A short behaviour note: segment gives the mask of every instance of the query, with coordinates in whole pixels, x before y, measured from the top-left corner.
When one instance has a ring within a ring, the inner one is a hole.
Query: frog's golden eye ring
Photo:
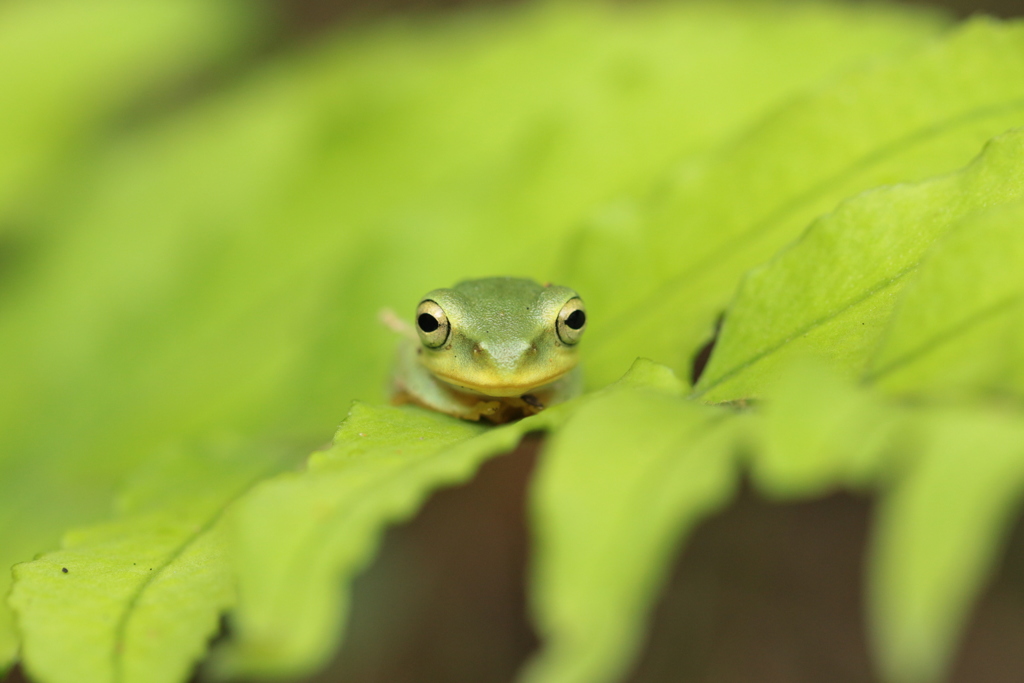
[[[447,340],[450,332],[450,324],[444,311],[437,303],[431,300],[425,300],[419,304],[416,313],[416,329],[423,344],[428,347],[435,348],[442,346]]]
[[[584,305],[581,299],[573,298],[566,303],[558,314],[556,325],[556,329],[559,339],[564,343],[570,345],[576,344],[582,336],[586,326],[586,315]]]

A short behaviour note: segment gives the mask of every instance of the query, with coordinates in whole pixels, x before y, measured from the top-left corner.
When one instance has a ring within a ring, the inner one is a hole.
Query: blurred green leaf
[[[15,278],[29,270],[19,261],[35,257],[44,241],[36,229],[47,222],[40,214],[48,214],[74,191],[56,192],[52,184],[75,174],[71,169],[84,162],[84,149],[97,146],[123,108],[159,94],[161,88],[216,62],[237,47],[254,22],[230,3],[108,0],[83,3],[66,0],[23,0],[0,3],[0,90],[5,104],[0,109],[0,276],[0,345],[3,349],[4,392],[0,393],[0,490],[3,501],[0,505],[0,564],[7,566],[51,547],[62,529],[109,507],[110,485],[101,487],[92,495],[46,495],[64,475],[60,471],[36,478],[29,476],[39,457],[60,462],[62,449],[54,446],[65,438],[38,432],[45,409],[35,398],[41,378],[30,361],[39,339],[32,336],[33,322],[42,311],[32,306],[17,312],[9,290]],[[0,672],[12,661],[17,645],[9,610],[0,603]],[[0,572],[0,595],[6,594],[10,580],[7,571]],[[59,323],[43,332],[49,336],[64,334]],[[37,450],[27,444],[35,440],[50,441]],[[25,457],[21,463],[6,464],[13,457]],[[43,281],[26,283],[27,288],[40,287]],[[72,475],[66,481],[83,483]]]
[[[14,567],[14,586],[10,598],[23,641],[22,656],[25,668],[34,680],[76,683],[113,681],[168,682],[185,680],[216,631],[221,613],[235,601],[235,586],[227,559],[222,517],[227,506],[257,480],[281,468],[285,461],[279,451],[223,439],[220,443],[166,449],[150,460],[123,493],[117,519],[67,534],[61,549]]]
[[[789,499],[825,494],[839,486],[866,492],[889,479],[907,456],[901,452],[897,433],[908,417],[904,406],[885,404],[871,391],[854,388],[831,372],[828,366],[802,359],[789,367],[772,388],[762,408],[757,448],[751,449],[750,472],[758,491],[774,499]]]
[[[990,574],[1024,496],[1024,417],[1018,412],[1000,414],[964,408],[951,410],[932,409],[921,415],[904,447],[921,452],[909,472],[888,491],[882,503],[872,544],[870,575],[871,635],[880,666],[888,681],[915,683],[941,680],[956,649],[956,639],[982,586]]]
[[[878,388],[853,386],[819,365],[802,362],[786,370],[785,379],[774,386],[762,414],[756,416],[754,431],[760,446],[748,452],[756,486],[776,499],[790,500],[816,496],[839,487],[870,488],[877,492],[879,509],[868,555],[868,577],[870,640],[884,680],[905,683],[944,680],[971,606],[993,569],[1024,494],[1024,417],[1019,406],[994,411],[984,406],[907,405],[886,397]]]
[[[906,288],[868,374],[884,388],[898,393],[942,397],[1024,396],[1024,310],[1021,305],[1024,292],[1024,204],[1018,203],[969,216],[936,244]]]
[[[840,201],[875,186],[921,180],[966,165],[986,140],[1024,121],[1024,26],[976,19],[944,39],[906,57],[883,62],[830,81],[785,106],[742,137],[701,160],[684,166],[647,208],[635,216],[613,217],[589,230],[581,239],[580,261],[572,268],[576,288],[602,294],[600,315],[592,315],[594,343],[585,352],[596,383],[603,383],[623,356],[642,355],[665,362],[682,374],[700,345],[711,336],[717,316],[725,309],[742,275],[798,236],[814,218],[835,208]],[[757,386],[764,360],[738,375],[727,385],[718,386],[727,376],[803,328],[781,329],[800,309],[789,300],[766,300],[755,315],[739,314],[769,294],[756,288],[794,258],[784,251],[772,265],[746,282],[698,389],[708,401],[747,397]],[[741,324],[756,332],[771,306],[771,330],[756,341],[736,327]],[[827,296],[825,281],[786,296]],[[824,239],[830,217],[803,243]],[[621,266],[610,288],[607,273],[615,259]],[[633,284],[620,293],[617,284],[628,280]],[[856,235],[844,235],[852,245]],[[649,294],[636,296],[643,286]]]
[[[746,419],[730,410],[697,405],[682,398],[679,391],[667,393],[638,386],[608,392],[577,410],[547,444],[537,475],[532,502],[535,545],[532,589],[534,617],[544,641],[544,649],[528,665],[521,679],[528,682],[595,683],[620,679],[640,647],[648,611],[678,546],[697,522],[728,500],[736,484],[737,462],[734,456]]]
[[[803,363],[791,369],[757,412],[702,406],[679,398],[679,390],[642,391],[640,384],[600,395],[574,412],[548,443],[534,489],[534,609],[546,647],[524,673],[524,681],[619,681],[639,648],[648,612],[681,537],[731,495],[742,454],[749,462],[757,489],[777,500],[800,500],[849,486],[879,490],[881,513],[870,556],[872,643],[886,680],[903,683],[942,680],[969,609],[995,562],[1009,525],[1024,496],[1024,419],[1018,409],[995,412],[979,407],[905,406],[886,398],[875,388],[855,387],[824,366]]]
[[[761,395],[790,357],[808,355],[824,359],[849,376],[863,375],[890,319],[894,305],[910,274],[919,266],[929,247],[961,218],[990,206],[1024,198],[1024,132],[1013,132],[993,140],[978,159],[962,171],[925,182],[877,189],[841,204],[834,212],[816,221],[801,240],[744,278],[704,375],[695,389],[704,400],[720,401]],[[968,286],[967,281],[947,286]]]
[[[599,203],[630,188],[644,188],[676,158],[714,142],[763,113],[779,98],[830,72],[882,51],[910,45],[936,30],[938,22],[926,15],[883,9],[859,11],[839,6],[713,3],[621,8],[580,5],[542,5],[524,12],[475,15],[448,24],[394,25],[343,37],[310,53],[285,59],[217,100],[140,134],[91,171],[75,209],[55,219],[65,239],[46,255],[35,290],[16,306],[10,325],[21,327],[13,352],[37,360],[11,379],[23,393],[60,404],[60,414],[89,432],[81,457],[95,438],[98,452],[138,453],[137,433],[149,439],[223,425],[321,434],[354,398],[379,398],[389,362],[389,335],[372,321],[381,307],[405,311],[420,292],[467,277],[509,272],[549,279],[564,235]],[[634,353],[608,366],[607,381],[622,375]],[[97,433],[113,424],[119,435]]]
[[[376,407],[357,402],[339,430],[331,449],[312,455],[307,471],[282,475],[262,483],[238,504],[233,516],[235,544],[233,555],[241,600],[232,616],[232,642],[213,662],[217,677],[295,676],[323,664],[336,646],[347,615],[349,581],[371,556],[382,527],[410,517],[434,489],[466,481],[486,458],[511,450],[526,432],[548,427],[562,411],[552,410],[504,427],[492,429],[419,408]]]
[[[111,125],[110,119],[122,108],[158,94],[159,89],[226,55],[252,27],[253,20],[229,2],[99,0],[83,3],[72,0],[14,0],[0,4],[0,87],[5,103],[0,113],[0,237],[21,226],[12,223],[33,213],[32,202],[45,201],[45,182],[56,174],[67,173],[63,167]]]
[[[484,460],[512,449],[529,432],[557,430],[566,419],[604,394],[598,392],[548,409],[538,415],[498,428],[488,428],[417,408],[385,408],[356,403],[335,437],[332,449],[312,455],[307,472],[282,475],[265,482],[240,501],[233,515],[235,571],[239,581],[240,600],[232,620],[233,641],[216,655],[212,668],[217,677],[296,675],[322,665],[335,647],[348,609],[348,583],[373,553],[381,527],[409,517],[433,490],[468,480]],[[621,381],[604,392],[611,396],[640,391],[682,393],[682,385],[664,368],[643,360],[637,361]]]

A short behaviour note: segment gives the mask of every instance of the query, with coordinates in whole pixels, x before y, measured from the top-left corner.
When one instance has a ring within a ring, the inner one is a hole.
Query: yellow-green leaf
[[[874,187],[921,180],[965,166],[988,139],[1024,122],[1024,24],[975,20],[921,50],[850,72],[842,78],[830,79],[790,102],[736,140],[682,167],[662,184],[645,209],[615,213],[579,237],[585,246],[571,269],[578,289],[600,293],[601,316],[592,316],[595,342],[586,351],[598,383],[611,379],[626,356],[643,355],[666,363],[684,375],[697,349],[711,336],[717,316],[726,308],[744,274],[796,239],[815,218],[835,209],[845,199]],[[748,383],[721,384],[767,353],[812,323],[816,317],[798,318],[799,306],[780,294],[828,297],[832,281],[812,281],[814,263],[805,263],[800,292],[761,289],[770,272],[763,270],[746,284],[733,308],[758,306],[758,319],[732,312],[722,332],[721,342],[697,389],[709,400],[744,398],[758,387],[762,360]],[[755,332],[762,321],[773,323],[757,340],[738,327],[741,323]],[[776,274],[794,258],[784,251],[771,267]],[[836,235],[854,245],[855,235]],[[782,318],[796,324],[783,328]]]
[[[957,220],[991,206],[1024,198],[1024,130],[1000,136],[987,145],[978,159],[959,172],[918,183],[899,185],[870,191],[848,201],[814,223],[801,240],[762,267],[747,274],[730,309],[717,346],[695,392],[705,400],[720,401],[761,395],[782,369],[794,357],[811,356],[827,361],[833,368],[851,377],[864,375],[890,318],[897,298],[935,240],[950,230]],[[1024,34],[1021,43],[1024,58]]]
[[[957,641],[973,602],[991,573],[1024,495],[1024,417],[1019,412],[996,414],[981,410],[929,410],[919,417],[904,447],[920,451],[913,467],[885,494],[873,539],[869,572],[871,632],[874,649],[886,679],[898,683],[921,683],[941,680],[957,648]]]
[[[533,610],[544,648],[527,667],[521,680],[531,683],[595,683],[619,680],[638,651],[652,600],[680,543],[696,523],[727,500],[736,484],[738,439],[747,422],[728,409],[714,409],[696,405],[675,394],[628,384],[614,388],[576,411],[545,448],[532,497],[534,535]]]
[[[1024,204],[1018,203],[968,217],[934,247],[898,302],[894,318],[867,375],[885,389],[905,395],[925,395],[948,398],[1024,396],[1024,230]]]
[[[16,614],[24,665],[33,680],[55,683],[172,683],[186,679],[217,629],[221,613],[234,603],[235,593],[221,520],[226,507],[258,479],[281,467],[281,453],[228,439],[222,443],[166,449],[152,458],[122,495],[119,515],[113,521],[68,533],[60,549],[14,567],[14,586],[9,600]]]

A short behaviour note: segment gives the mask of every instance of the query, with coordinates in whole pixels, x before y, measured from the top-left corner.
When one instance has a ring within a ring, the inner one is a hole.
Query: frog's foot
[[[500,416],[502,409],[501,401],[495,400],[488,401],[479,401],[468,407],[465,413],[461,413],[456,416],[466,419],[477,421],[484,419],[496,424],[508,420],[501,420]]]
[[[392,405],[397,406],[410,404],[450,415],[462,419],[478,421],[483,418],[496,424],[509,421],[515,417],[503,418],[503,406],[500,399],[488,400],[484,401],[474,396],[462,395],[458,401],[451,401],[443,405],[436,405],[421,399],[401,386],[395,385],[390,401]]]
[[[550,392],[524,395],[520,397],[486,397],[450,389],[446,390],[442,400],[435,403],[426,400],[409,391],[400,383],[395,383],[391,397],[392,405],[412,404],[451,415],[458,418],[475,421],[483,420],[493,424],[503,424],[527,417],[541,412],[552,398]]]
[[[485,419],[494,424],[502,424],[534,415],[544,410],[545,406],[537,397],[531,394],[520,397],[511,397],[496,399],[500,406],[492,413],[484,415]]]
[[[443,411],[458,417],[476,421],[483,420],[493,424],[505,424],[540,412],[545,406],[535,399],[531,403],[519,397],[490,397],[483,399],[479,397],[462,394],[462,398],[469,398],[464,403],[464,408]]]

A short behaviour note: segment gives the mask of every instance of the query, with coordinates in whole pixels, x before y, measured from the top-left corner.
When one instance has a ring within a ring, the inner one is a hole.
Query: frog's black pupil
[[[421,313],[418,318],[418,325],[424,332],[429,333],[436,331],[439,327],[439,322],[435,317],[427,313]]]
[[[586,321],[586,313],[582,310],[575,310],[568,316],[565,321],[568,327],[575,330],[581,329],[584,325]]]

